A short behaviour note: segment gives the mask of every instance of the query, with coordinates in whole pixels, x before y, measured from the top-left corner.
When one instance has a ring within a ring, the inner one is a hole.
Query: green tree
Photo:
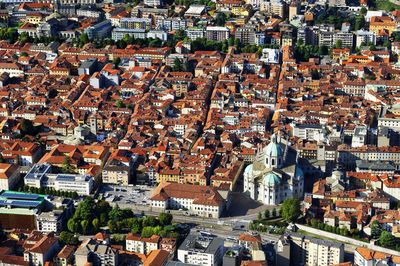
[[[74,216],[78,217],[83,220],[86,220],[91,221],[93,218],[94,213],[95,205],[93,198],[89,197],[86,197],[84,201],[80,202]]]
[[[102,225],[106,225],[108,221],[108,214],[106,213],[101,213],[100,216],[100,224]]]
[[[142,229],[142,225],[141,222],[137,219],[135,219],[132,225],[131,231],[134,235],[135,234],[141,233]]]
[[[116,230],[116,224],[113,220],[109,220],[107,224],[110,231],[110,232],[114,233]]]
[[[89,39],[87,34],[86,33],[82,33],[79,38],[79,46],[81,47],[86,44],[89,43]]]
[[[73,166],[71,164],[71,160],[69,156],[67,155],[65,155],[63,162],[62,171],[63,173],[68,174],[74,173],[73,168]]]
[[[341,41],[340,39],[336,41],[336,46],[335,44],[336,48],[337,49],[341,49],[342,47],[342,39]]]
[[[149,226],[145,227],[144,227],[141,233],[141,236],[147,238],[151,237],[152,236],[154,232],[153,227]]]
[[[382,230],[379,222],[377,221],[379,220],[374,220],[371,224],[370,229],[371,227],[371,234],[372,238],[375,238],[376,239],[380,237]]]
[[[73,233],[77,233],[79,230],[79,222],[75,219],[71,218],[71,220],[70,218],[67,224],[68,230],[72,232]]]
[[[390,232],[386,231],[382,231],[382,232],[379,238],[379,245],[388,248],[393,248],[396,244],[396,240],[395,236],[393,236]]]
[[[118,108],[124,108],[125,107],[123,102],[121,100],[117,100],[116,105]]]
[[[226,21],[226,15],[223,13],[218,13],[217,17],[216,18],[216,24],[219,26],[224,26]]]
[[[109,218],[114,221],[119,221],[123,219],[123,213],[121,209],[119,208],[118,204],[116,204],[113,209],[109,212]]]
[[[266,209],[264,212],[264,216],[266,219],[270,217],[270,213],[269,209]]]
[[[34,126],[33,125],[32,121],[27,119],[22,119],[20,123],[20,127],[23,135],[29,135],[33,136],[36,135],[36,131]]]
[[[362,7],[360,11],[360,14],[364,15],[368,12],[367,11],[366,7]]]
[[[143,228],[144,227],[150,226],[153,227],[157,226],[157,219],[153,216],[149,216],[145,218],[142,221]]]
[[[258,220],[261,220],[262,219],[262,215],[261,212],[259,212],[257,218],[258,216]]]
[[[275,207],[272,211],[272,216],[275,217],[276,217],[277,213],[276,209]]]
[[[313,69],[311,75],[312,73],[312,79],[315,80],[319,80],[320,78],[320,74],[318,70],[317,69]]]
[[[284,201],[281,208],[282,210],[282,218],[287,221],[290,222],[295,223],[300,215],[301,213],[300,206],[300,202],[298,199],[294,198],[288,198],[284,200]]]
[[[79,243],[79,242],[78,238],[74,236],[75,235],[71,233],[66,231],[64,231],[60,233],[59,240],[62,244],[73,245],[78,245]]]
[[[93,219],[92,224],[94,232],[97,233],[99,231],[100,227],[100,222],[98,218],[94,218],[96,219]]]
[[[113,64],[115,69],[118,69],[119,63],[120,65],[121,59],[118,57],[116,58],[112,61],[112,65]]]
[[[90,225],[88,220],[83,220],[82,222],[81,220],[81,225],[83,235],[84,234],[88,234],[90,230]]]
[[[364,28],[365,24],[365,19],[364,15],[360,15],[359,18],[358,16],[355,22],[355,26],[354,28],[356,31],[361,29]]]
[[[179,58],[175,58],[172,69],[174,72],[178,72],[182,71],[182,66],[181,62]]]
[[[387,41],[383,43],[384,46],[390,48],[391,44],[391,42],[389,41]]]
[[[160,213],[159,217],[159,221],[162,226],[170,225],[172,221],[173,217],[170,213]]]

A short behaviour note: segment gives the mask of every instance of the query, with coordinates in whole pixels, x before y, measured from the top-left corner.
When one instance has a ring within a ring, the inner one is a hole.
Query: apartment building
[[[340,40],[342,43],[342,47],[348,47],[352,48],[354,44],[354,34],[351,32],[335,32],[333,35],[333,45],[334,45]]]
[[[260,4],[260,11],[264,12],[268,15],[273,16],[279,16],[280,18],[284,18],[285,14],[285,4],[283,1],[279,0],[274,0],[272,1],[265,1],[261,3]]]
[[[254,27],[240,27],[236,29],[235,34],[235,38],[240,40],[240,42],[246,44],[251,44],[249,45],[255,44],[256,40],[256,31]]]
[[[135,234],[129,233],[126,237],[126,250],[132,252],[134,252],[142,254],[147,254],[151,251],[159,249],[159,245],[161,237],[156,235],[154,235],[149,238],[145,238],[140,236],[140,234]]]
[[[206,28],[206,36],[207,40],[216,41],[221,41],[229,39],[229,28],[225,27],[214,26],[210,26]]]
[[[358,30],[355,34],[355,40],[356,38],[355,44],[357,47],[361,46],[361,44],[367,45],[369,43],[373,43],[371,44],[376,45],[376,33],[373,31],[362,30]]]
[[[203,38],[205,35],[205,29],[202,27],[191,27],[187,28],[185,32],[186,32],[187,37],[191,40],[196,40],[198,38]]]
[[[216,237],[206,237],[193,234],[189,234],[180,246],[178,250],[178,260],[183,263],[189,264],[204,265],[212,266],[213,265],[219,265],[222,263],[223,253],[223,244],[224,242],[222,238]]]
[[[298,262],[303,265],[318,266],[327,266],[343,262],[344,258],[344,245],[341,243],[333,241],[324,240],[296,233],[290,233],[290,240],[292,249],[291,254],[293,254],[292,260]]]
[[[120,28],[129,29],[140,29],[149,30],[151,29],[152,21],[150,18],[121,18],[120,21]]]
[[[187,20],[179,18],[158,18],[156,24],[157,24],[157,28],[168,31],[183,30],[187,28]]]

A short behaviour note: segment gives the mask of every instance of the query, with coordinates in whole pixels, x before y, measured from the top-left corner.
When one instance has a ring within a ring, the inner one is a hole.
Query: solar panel
[[[39,202],[27,201],[12,201],[11,205],[13,206],[30,207],[36,207],[40,204]]]
[[[10,201],[0,200],[0,205],[14,206],[25,207],[37,207],[40,203],[41,202],[25,201]]]
[[[2,197],[6,197],[12,199],[32,200],[37,200],[39,197],[39,195],[29,194],[21,194],[9,192],[3,192],[5,193],[1,194]]]
[[[63,181],[75,181],[75,176],[73,175],[57,175],[56,180]]]

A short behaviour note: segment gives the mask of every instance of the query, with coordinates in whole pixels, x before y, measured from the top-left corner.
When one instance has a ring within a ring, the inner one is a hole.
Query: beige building
[[[67,245],[65,245],[57,255],[55,259],[55,265],[60,266],[64,266],[71,265],[73,261],[74,257],[75,246]]]
[[[278,0],[273,0],[275,1],[265,2],[261,3],[260,7],[260,11],[263,12],[267,13],[269,15],[273,15],[281,17],[279,18],[284,18],[285,14],[285,5],[282,1]]]
[[[159,248],[160,236],[154,235],[149,238],[145,238],[140,236],[139,234],[135,234],[129,233],[126,238],[126,250],[129,251],[143,254],[147,254],[151,251],[156,250]]]
[[[19,168],[18,166],[12,164],[4,163],[0,163],[0,189],[3,190],[12,190],[14,187],[18,182],[20,177]]]

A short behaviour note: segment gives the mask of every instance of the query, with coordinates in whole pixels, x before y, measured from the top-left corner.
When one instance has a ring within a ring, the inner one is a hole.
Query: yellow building
[[[332,59],[334,60],[341,59],[347,61],[349,59],[350,53],[350,49],[346,48],[344,49],[333,49],[332,52]]]
[[[162,169],[157,175],[157,182],[160,183],[161,181],[178,182],[180,181],[180,170],[178,169],[174,170],[170,169]]]
[[[371,31],[373,31],[377,33],[380,31],[382,31],[387,30],[390,36],[395,29],[396,23],[392,18],[388,17],[382,17],[374,16],[376,17],[372,17],[370,22],[369,29]]]
[[[24,23],[25,22],[33,24],[38,24],[42,22],[44,18],[44,16],[40,13],[28,13],[26,16]]]

